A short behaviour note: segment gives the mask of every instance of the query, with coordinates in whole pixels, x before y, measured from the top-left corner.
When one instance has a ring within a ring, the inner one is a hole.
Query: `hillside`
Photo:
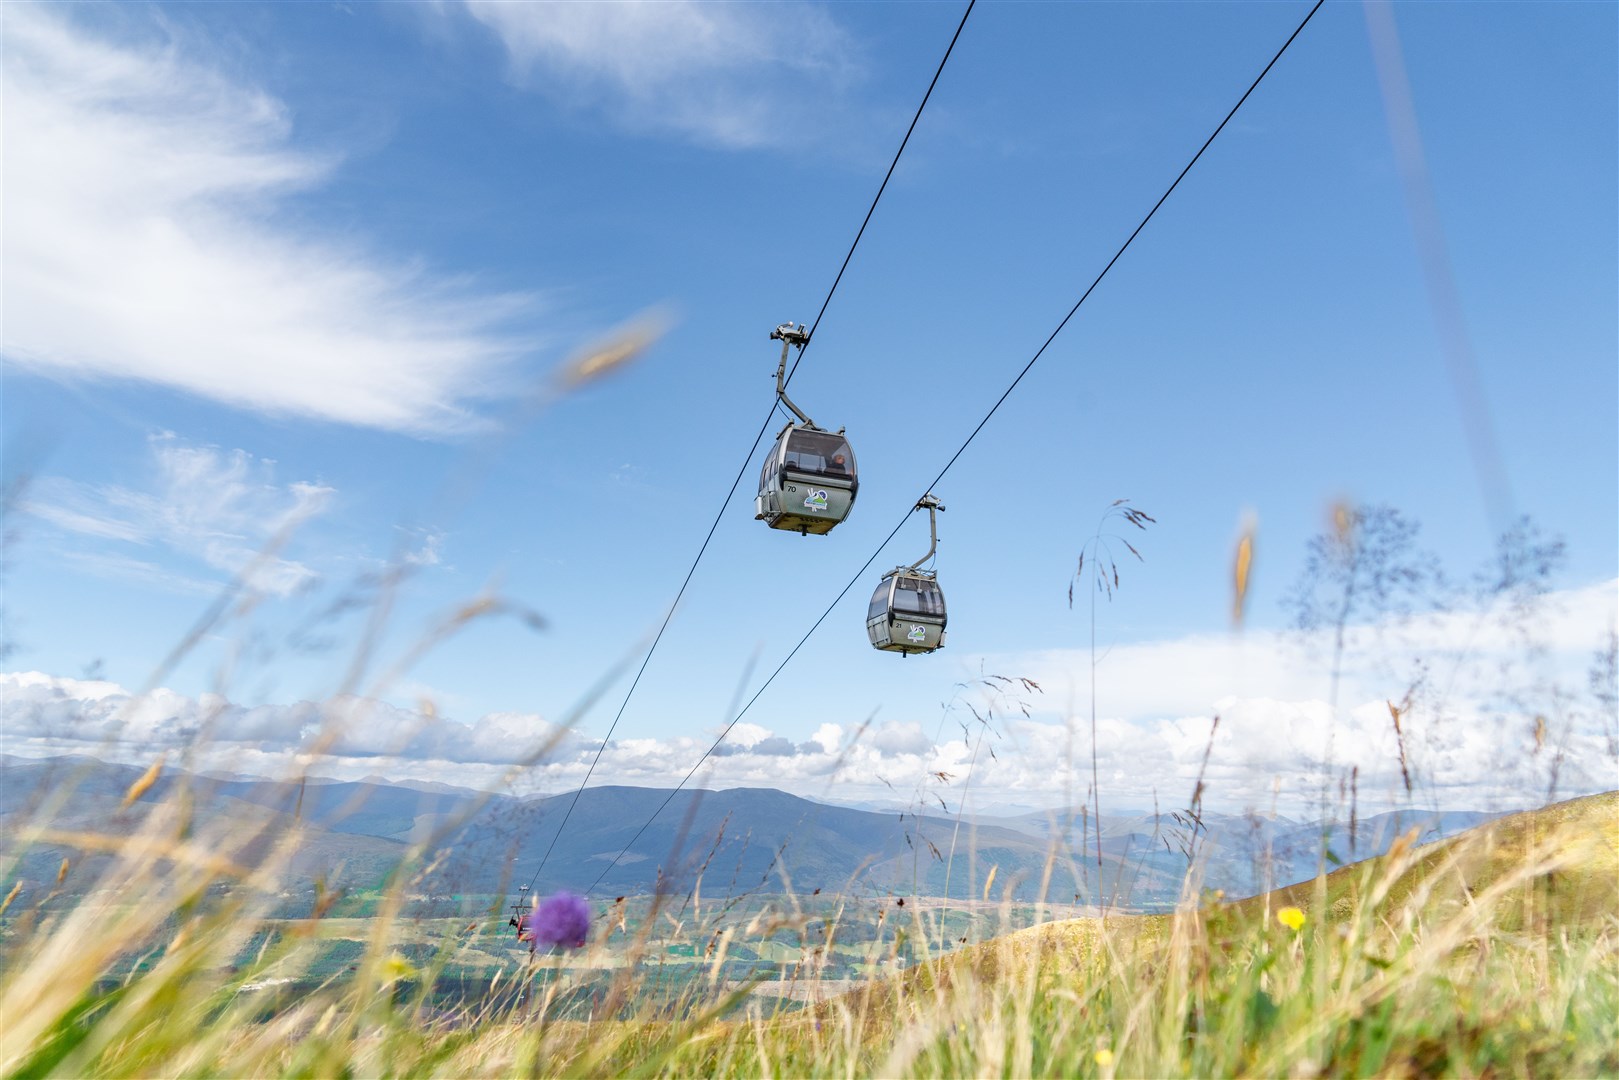
[[[1106,902],[1121,910],[1165,910],[1177,901],[1188,866],[1186,826],[1171,816],[1123,814],[1103,820],[1103,865],[1099,876],[1092,851],[1080,851],[1085,824],[1074,814],[1048,813],[962,821],[926,814],[858,809],[759,788],[693,792],[610,786],[586,789],[563,829],[572,794],[522,799],[442,786],[313,779],[292,783],[241,777],[192,777],[168,768],[130,810],[121,803],[142,770],[85,759],[0,759],[0,823],[16,829],[40,806],[53,805],[52,828],[127,834],[149,809],[170,799],[184,786],[199,820],[306,830],[290,889],[307,892],[316,878],[363,890],[381,879],[412,842],[427,842],[438,866],[419,891],[431,895],[500,894],[532,879],[549,850],[539,888],[596,889],[594,895],[644,894],[660,886],[689,889],[701,873],[705,895],[792,891],[978,897],[994,868],[994,896],[1025,902],[1037,900],[1050,862],[1045,898],[1056,903]],[[1355,831],[1285,818],[1207,814],[1197,839],[1201,884],[1236,898],[1269,886],[1313,878],[1324,850],[1345,861],[1381,853],[1414,826],[1420,841],[1439,838],[1490,817],[1476,812],[1432,814],[1407,811],[1360,820]],[[35,882],[54,877],[67,848],[45,843],[28,851],[16,876]],[[92,856],[63,885],[68,892],[90,887],[98,861]],[[641,832],[665,798],[669,805]]]
[[[79,837],[127,838],[145,826],[148,814],[161,807],[172,813],[175,831],[194,833],[238,865],[253,866],[266,855],[274,842],[295,833],[298,839],[287,869],[293,883],[366,890],[383,882],[407,849],[401,840],[342,831],[226,793],[232,787],[211,788],[209,781],[200,780],[187,804],[176,806],[177,780],[173,776],[161,778],[129,808],[124,796],[143,771],[84,759],[62,759],[41,763],[23,763],[10,758],[0,770],[0,820],[9,838],[24,834],[25,828],[44,828],[45,837],[20,849],[6,846],[5,888],[21,883],[24,895],[49,888],[66,899],[103,887],[102,875],[114,857]]]
[[[1425,846],[1400,838],[1385,856],[1243,902],[1204,898],[1169,915],[1120,914],[1050,923],[969,945],[958,928],[969,911],[1014,927],[1013,905],[884,897],[870,902],[770,896],[657,911],[645,898],[626,927],[603,918],[585,949],[530,957],[487,919],[421,917],[398,902],[416,885],[402,881],[364,917],[244,916],[252,890],[227,891],[212,903],[162,907],[169,872],[129,866],[125,889],[60,915],[24,901],[0,928],[0,1010],[28,1021],[0,1032],[0,1061],[23,1075],[517,1074],[580,1075],[1102,1075],[1607,1075],[1619,1070],[1619,883],[1619,792],[1522,813]],[[204,833],[229,814],[292,830],[289,810],[237,797],[269,790],[198,791],[194,823]],[[803,811],[789,796],[742,790],[688,803],[693,835],[727,814]],[[80,818],[121,817],[113,772],[80,792],[41,785]],[[835,848],[875,815],[824,807],[798,834]],[[607,806],[632,817],[661,792],[606,788]],[[324,828],[304,834],[325,843],[375,839]],[[299,813],[345,792],[305,790]],[[140,1054],[111,1069],[110,1047]],[[201,870],[172,877],[219,882]],[[158,893],[158,906],[127,901]]]
[[[1454,916],[1464,905],[1488,900],[1489,924],[1499,931],[1619,930],[1619,790],[1575,799],[1503,817],[1444,840],[1414,847],[1398,843],[1389,854],[1343,868],[1314,880],[1202,909],[1203,923],[1215,938],[1238,939],[1265,928],[1279,910],[1296,906],[1308,920],[1324,918],[1326,924],[1355,920],[1396,921],[1401,911],[1432,926]],[[1123,915],[1055,921],[964,949],[932,970],[912,975],[924,985],[948,984],[963,971],[989,978],[1055,959],[1062,968],[1093,956],[1103,946],[1163,943],[1174,930],[1175,915]]]
[[[1423,846],[1415,855],[1415,862],[1390,885],[1381,906],[1391,909],[1414,900],[1431,913],[1458,907],[1494,890],[1499,892],[1497,925],[1506,930],[1522,929],[1526,920],[1553,927],[1596,926],[1619,918],[1619,790],[1570,800],[1531,811],[1509,815],[1454,837]],[[1327,876],[1322,889],[1313,882],[1300,883],[1231,905],[1246,914],[1292,905],[1309,912],[1326,909],[1335,920],[1348,917],[1371,882],[1370,868],[1347,867]]]

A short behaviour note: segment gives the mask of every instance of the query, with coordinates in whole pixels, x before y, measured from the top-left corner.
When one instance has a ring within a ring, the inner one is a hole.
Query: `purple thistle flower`
[[[534,943],[556,947],[579,948],[585,945],[590,934],[591,916],[588,904],[582,897],[562,890],[542,902],[529,921]]]

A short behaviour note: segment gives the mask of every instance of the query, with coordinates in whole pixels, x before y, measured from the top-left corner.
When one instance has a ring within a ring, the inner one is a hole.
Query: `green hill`
[[[1432,924],[1488,897],[1491,924],[1501,931],[1619,928],[1619,790],[1580,798],[1500,818],[1447,839],[1416,847],[1397,841],[1388,854],[1339,869],[1321,878],[1229,903],[1216,901],[1200,911],[1201,923],[1218,936],[1239,937],[1286,908],[1297,907],[1308,921],[1325,913],[1325,922],[1342,923],[1356,918],[1387,919],[1415,904],[1413,914]],[[963,950],[947,963],[969,966],[982,978],[1040,958],[1074,959],[1106,944],[1162,939],[1170,933],[1175,915],[1118,915],[1099,918],[1078,918],[1039,925]]]
[[[1619,918],[1619,790],[1565,801],[1535,810],[1509,815],[1449,839],[1422,846],[1412,853],[1414,861],[1389,884],[1379,906],[1389,910],[1415,902],[1431,917],[1461,907],[1491,893],[1497,928],[1517,931],[1531,925],[1542,930],[1597,927]],[[1306,912],[1325,910],[1336,920],[1349,918],[1368,886],[1370,875],[1386,868],[1395,854],[1327,874],[1324,884],[1305,882],[1230,905],[1247,916],[1292,905]]]

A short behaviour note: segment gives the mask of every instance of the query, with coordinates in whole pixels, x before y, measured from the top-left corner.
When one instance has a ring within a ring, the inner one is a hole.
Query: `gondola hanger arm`
[[[797,416],[804,426],[812,430],[821,430],[785,394],[785,382],[786,362],[791,346],[795,345],[801,350],[808,343],[809,333],[807,328],[789,321],[778,326],[770,335],[771,340],[782,340],[782,351],[776,374],[776,392],[778,400]]]
[[[930,491],[918,501],[913,510],[927,509],[929,514],[930,534],[930,546],[926,554],[908,567],[911,571],[919,570],[922,565],[934,557],[937,547],[936,512],[943,512],[946,508]]]

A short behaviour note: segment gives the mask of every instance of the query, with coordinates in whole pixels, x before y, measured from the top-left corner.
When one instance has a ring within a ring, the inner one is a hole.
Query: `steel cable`
[[[970,445],[1148,223],[1324,4],[1326,0],[1317,0],[1308,13],[1189,161],[1076,302],[927,487],[924,495],[931,492]],[[585,892],[594,890],[718,747],[759,698],[898,533],[915,509],[913,505],[776,668],[681,781]]]
[[[774,416],[778,403],[774,402],[744,459],[643,660],[579,787],[576,791],[525,891],[530,891],[538,879],[621,719],[665,633],[714,535]],[[785,381],[790,381],[831,301],[923,113],[976,2],[970,0],[961,19],[857,232]]]

